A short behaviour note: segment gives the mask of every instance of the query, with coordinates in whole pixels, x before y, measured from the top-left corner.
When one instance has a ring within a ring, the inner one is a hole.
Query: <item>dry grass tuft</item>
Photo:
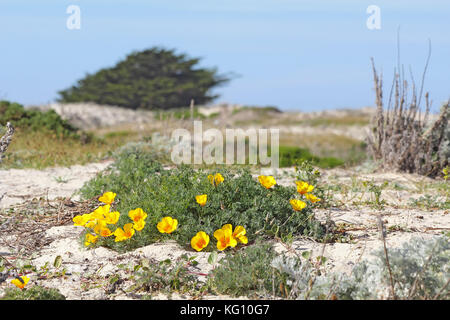
[[[97,203],[96,199],[90,199],[82,201],[76,201],[65,198],[60,198],[50,201],[44,198],[36,199],[28,201],[9,209],[4,209],[0,210],[0,246],[11,248],[14,252],[31,253],[35,252],[44,246],[49,244],[52,240],[46,235],[46,231],[53,227],[57,226],[72,225],[74,216],[93,211]]]

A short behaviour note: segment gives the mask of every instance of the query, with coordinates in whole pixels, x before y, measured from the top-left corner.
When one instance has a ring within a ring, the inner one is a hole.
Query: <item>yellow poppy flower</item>
[[[118,221],[120,216],[120,212],[116,211],[114,212],[108,212],[105,216],[105,222],[108,224],[116,224]]]
[[[210,183],[216,186],[223,182],[224,181],[224,177],[219,173],[214,174],[216,175],[208,175],[208,180],[209,178]]]
[[[276,181],[273,176],[268,176],[260,175],[258,178],[259,182],[266,188],[269,189],[276,184]]]
[[[85,225],[86,228],[93,228],[98,224],[96,223],[100,220],[96,219],[90,219]]]
[[[133,224],[131,223],[129,223],[124,225],[123,229],[121,228],[117,228],[113,234],[116,236],[115,241],[116,242],[123,241],[129,239],[134,235],[135,231],[133,228]]]
[[[221,229],[224,230],[231,230],[232,232],[232,225],[230,224],[227,224],[223,225]]]
[[[113,203],[116,195],[116,193],[112,192],[106,192],[101,196],[100,196],[98,200],[101,202],[106,203],[104,204],[109,204],[109,205]]]
[[[100,224],[104,224],[105,218],[105,214],[109,214],[106,212],[109,211],[109,204],[108,207],[104,206],[98,208],[93,212],[90,213],[86,215],[88,221],[84,226],[87,228],[94,228],[98,226]]]
[[[171,233],[177,228],[178,223],[177,219],[174,219],[170,217],[164,217],[157,225],[157,229],[158,229],[160,233],[166,233],[170,234]]]
[[[138,222],[138,221],[146,219],[147,215],[141,208],[138,208],[134,210],[130,210],[128,215],[134,222]]]
[[[306,203],[300,200],[294,199],[292,199],[291,198],[290,203],[295,211],[300,211],[304,208],[306,207]]]
[[[94,226],[93,225],[93,230],[96,234],[100,234],[102,229],[106,228],[107,222],[106,224],[105,220],[96,220],[96,222]]]
[[[236,227],[232,235],[235,239],[240,240],[238,241],[244,244],[247,244],[248,242],[248,240],[246,236],[245,237],[246,232],[245,228],[242,226],[236,226]]]
[[[227,224],[222,227],[222,230],[230,230],[232,233],[232,237],[244,244],[248,244],[248,240],[246,236],[245,237],[246,232],[245,228],[242,226],[236,226],[236,227],[233,233],[232,229],[232,225],[231,224]]]
[[[321,201],[321,199],[311,194],[307,193],[308,194],[305,194],[306,199],[307,199],[313,203],[320,201]]]
[[[99,235],[103,237],[108,237],[112,235],[113,234],[109,228],[105,227],[99,230]]]
[[[145,224],[145,220],[140,220],[138,221],[133,224],[133,228],[138,231],[140,231],[144,228]]]
[[[216,185],[217,185],[223,182],[224,181],[224,177],[219,173],[218,173],[216,174],[215,174],[214,178]]]
[[[90,219],[91,219],[91,215],[89,214],[84,214],[82,215],[78,215],[73,218],[74,226],[85,226],[86,222],[87,224]]]
[[[296,181],[297,188],[297,192],[303,195],[310,192],[314,189],[314,186],[310,185],[306,182],[302,181]]]
[[[109,212],[110,210],[110,206],[108,203],[107,205],[101,206],[99,207],[91,213],[93,218],[100,220],[106,219],[105,218],[105,214],[106,216]]]
[[[214,233],[214,237],[216,238],[217,242],[217,246],[218,250],[222,251],[225,250],[228,246],[235,247],[237,244],[237,240],[233,237],[231,225],[225,225],[220,229],[216,230]]]
[[[26,286],[30,279],[29,277],[25,276],[20,276],[20,279],[22,279],[22,281],[16,278],[12,280],[11,279],[11,283],[18,287],[18,288],[22,289]]]
[[[200,251],[208,245],[209,243],[210,238],[209,237],[205,232],[201,231],[200,230],[191,240],[191,247],[197,251]]]
[[[203,207],[206,203],[207,201],[207,195],[205,194],[201,195],[198,195],[195,197],[198,204],[199,204]]]
[[[96,242],[98,238],[98,236],[90,234],[91,233],[87,233],[85,239],[85,243],[84,241],[85,246],[88,246]]]

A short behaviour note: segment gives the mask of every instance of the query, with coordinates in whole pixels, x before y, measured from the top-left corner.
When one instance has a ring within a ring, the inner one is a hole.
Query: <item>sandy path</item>
[[[60,197],[70,197],[89,180],[112,163],[111,160],[99,163],[93,163],[85,165],[76,165],[69,167],[55,167],[42,170],[30,169],[18,169],[0,170],[0,197],[4,195],[0,204],[0,208],[6,208],[19,203],[29,200],[42,197],[51,200]],[[73,199],[77,199],[76,195]]]

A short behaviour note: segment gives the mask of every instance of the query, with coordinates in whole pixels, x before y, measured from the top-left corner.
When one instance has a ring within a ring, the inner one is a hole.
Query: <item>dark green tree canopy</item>
[[[167,109],[188,106],[193,98],[196,104],[206,104],[219,96],[210,94],[211,89],[230,80],[217,74],[217,69],[213,68],[208,69],[195,67],[200,62],[200,58],[190,58],[183,54],[176,54],[174,51],[155,47],[141,52],[134,52],[121,61],[115,67],[103,69],[94,74],[87,74],[85,78],[78,81],[76,85],[59,92],[59,102],[92,102],[100,104],[114,105],[134,109]]]

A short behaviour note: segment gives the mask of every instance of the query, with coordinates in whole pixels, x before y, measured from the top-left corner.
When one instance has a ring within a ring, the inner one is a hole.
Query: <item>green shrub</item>
[[[275,106],[243,106],[243,107],[235,109],[232,111],[232,115],[234,115],[240,113],[240,112],[249,110],[254,111],[254,112],[259,114],[264,115],[268,113],[281,113],[281,111]]]
[[[235,253],[229,253],[219,262],[219,266],[214,269],[211,273],[212,278],[211,285],[214,290],[221,294],[226,294],[234,296],[249,296],[270,297],[274,294],[278,296],[285,296],[286,280],[287,277],[270,265],[276,256],[276,254],[271,244],[257,244],[243,249]]]
[[[264,188],[251,174],[248,170],[242,169],[233,170],[229,169],[219,170],[226,180],[215,187],[209,182],[206,171],[193,169],[187,166],[170,169],[164,169],[155,159],[155,155],[136,148],[133,152],[122,153],[108,171],[99,175],[84,186],[80,191],[85,198],[97,197],[107,190],[117,193],[117,204],[112,210],[118,210],[121,214],[118,226],[131,222],[127,212],[136,208],[142,208],[148,215],[145,228],[135,234],[131,240],[116,243],[113,237],[100,239],[99,244],[114,248],[120,251],[128,250],[166,239],[175,239],[183,246],[190,247],[190,240],[199,231],[203,231],[210,235],[211,241],[206,250],[210,250],[215,247],[214,231],[229,223],[235,226],[240,225],[245,228],[250,242],[259,237],[271,237],[276,236],[286,239],[296,235],[302,235],[322,239],[325,235],[323,226],[316,220],[310,206],[299,212],[294,211],[289,202],[296,193],[295,187],[286,187],[278,185],[269,190]],[[178,229],[170,235],[160,233],[155,226],[164,216],[171,216],[179,221]],[[208,194],[208,201],[203,208],[196,202],[195,195]]]
[[[59,137],[74,137],[79,138],[77,133],[78,129],[74,127],[65,120],[64,120],[53,110],[43,112],[36,110],[26,109],[21,105],[17,103],[11,103],[7,101],[0,101],[0,125],[6,125],[7,122],[11,122],[14,127],[24,129],[22,130],[41,131],[46,131],[54,133]]]
[[[322,168],[332,168],[345,164],[342,160],[332,157],[325,157],[321,158],[310,153],[311,152],[307,149],[297,147],[287,146],[280,146],[279,151],[279,161],[280,167],[289,167],[295,165],[298,161],[302,161],[306,160],[311,162],[313,164],[318,166]]]
[[[154,112],[155,118],[158,119],[163,120],[167,120],[172,118],[180,120],[183,120],[190,119],[191,115],[191,113],[190,108],[176,108],[168,111],[164,110],[158,110]],[[206,116],[199,112],[197,107],[194,108],[193,117],[195,119],[206,119]]]
[[[135,283],[134,288],[137,290],[142,290],[151,295],[160,292],[171,293],[175,291],[182,293],[193,292],[198,291],[201,286],[201,284],[193,273],[189,272],[189,267],[195,267],[198,263],[195,259],[195,257],[189,257],[186,255],[182,255],[174,261],[168,259],[161,261],[142,259],[139,264],[134,266],[134,277]]]
[[[318,169],[314,168],[311,162],[307,160],[301,160],[296,162],[295,171],[296,180],[306,182],[310,185],[314,186],[313,194],[321,200],[315,204],[315,206],[325,208],[329,207],[333,205],[333,190],[331,190],[329,186],[320,181],[321,173]]]
[[[29,288],[22,289],[16,288],[7,288],[3,296],[0,300],[66,300],[65,296],[60,293],[59,290],[51,288],[51,289],[36,285]]]
[[[417,199],[410,198],[409,205],[429,210],[434,208],[439,209],[446,210],[450,209],[450,200],[448,197],[445,199],[437,195],[433,195],[427,194]]]

